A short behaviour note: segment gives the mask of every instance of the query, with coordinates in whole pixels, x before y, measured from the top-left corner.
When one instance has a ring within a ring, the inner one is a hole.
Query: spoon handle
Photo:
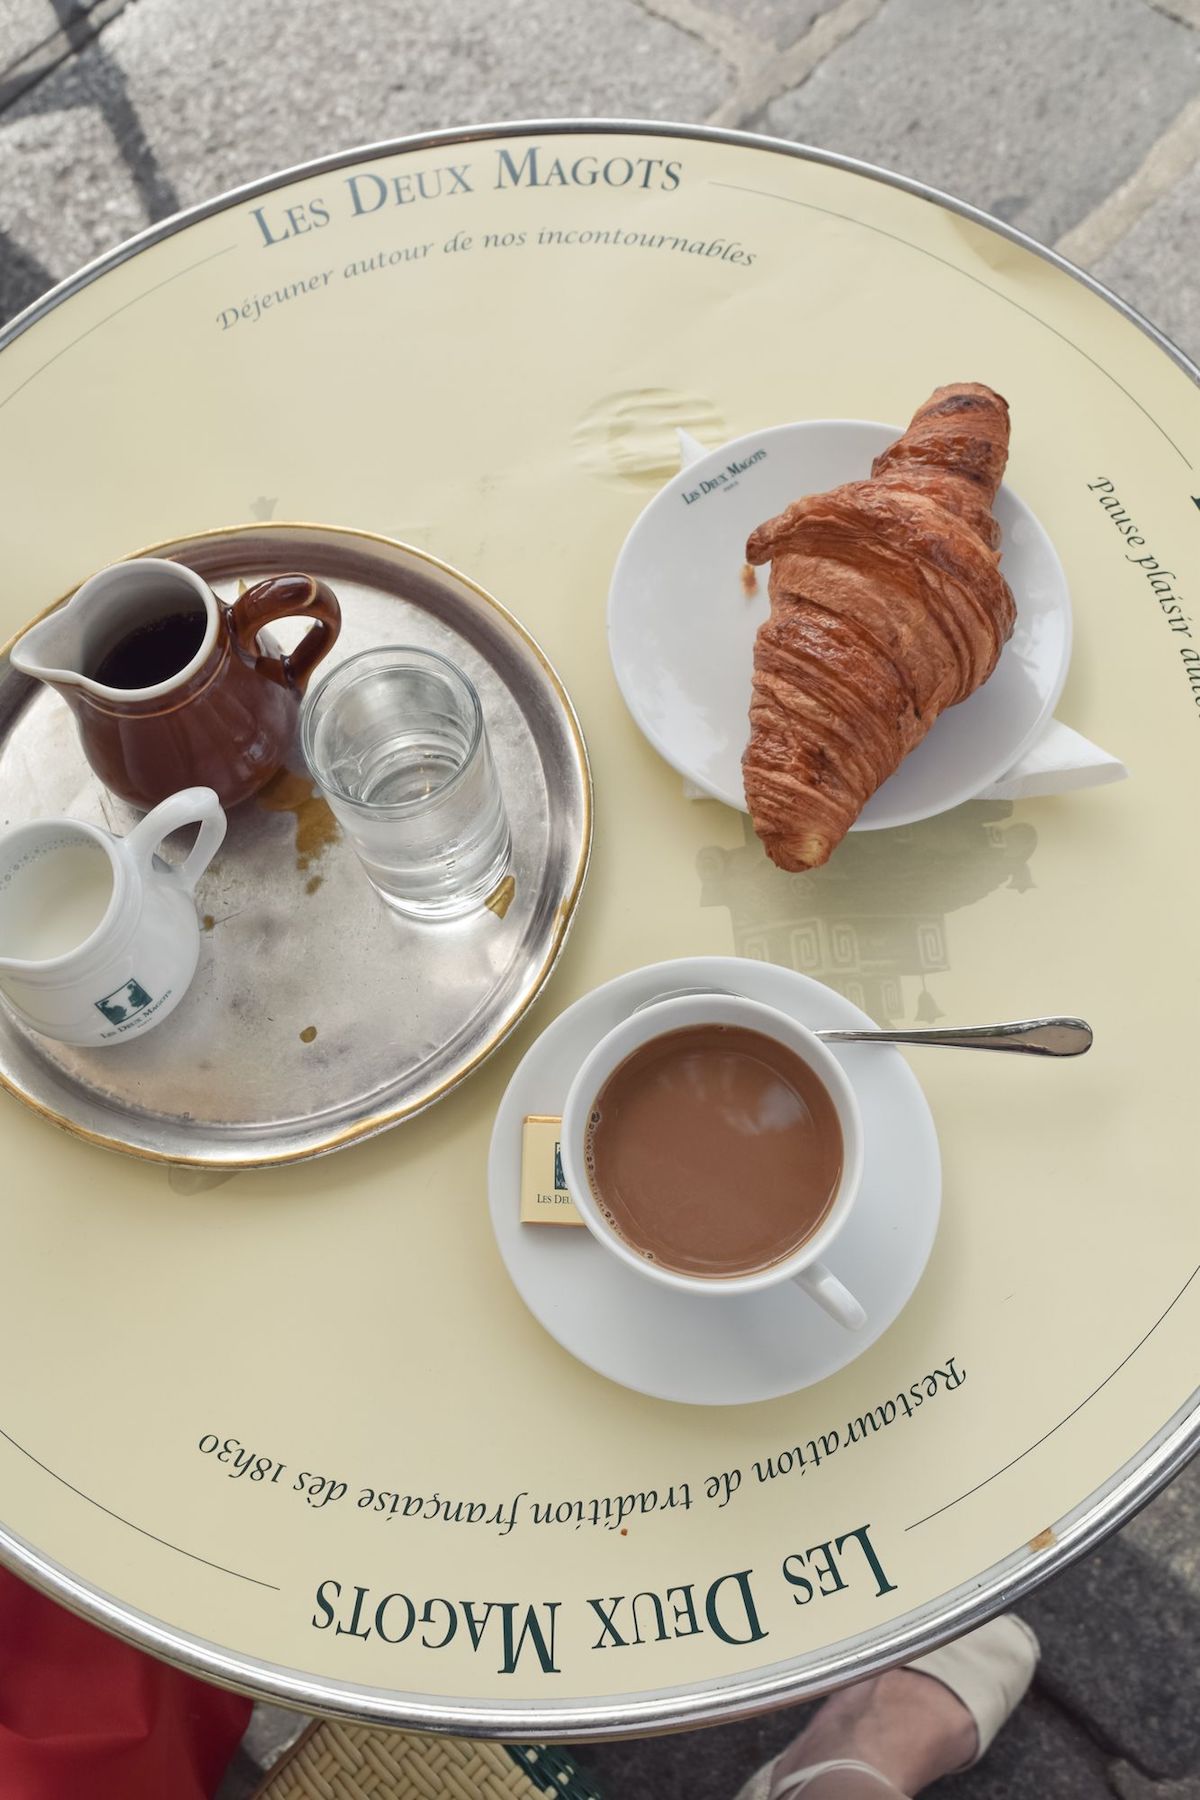
[[[966,1028],[856,1031],[819,1030],[814,1034],[824,1041],[832,1043],[873,1042],[924,1045],[939,1045],[1053,1056],[1083,1055],[1091,1046],[1094,1037],[1090,1026],[1081,1019],[1054,1017]]]

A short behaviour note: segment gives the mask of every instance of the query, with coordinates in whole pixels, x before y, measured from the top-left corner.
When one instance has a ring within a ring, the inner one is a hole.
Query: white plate
[[[619,686],[636,723],[663,757],[705,793],[745,812],[741,759],[746,742],[755,632],[768,613],[766,568],[758,571],[758,593],[747,598],[742,585],[745,543],[750,531],[800,497],[869,476],[872,458],[901,434],[895,427],[865,421],[821,420],[773,427],[733,441],[680,471],[644,509],[625,542],[613,573],[608,610],[609,651]],[[1011,769],[1051,717],[1066,678],[1071,646],[1071,611],[1066,577],[1050,539],[1028,507],[1003,483],[994,510],[1003,532],[1001,567],[1017,601],[1016,627],[991,678],[967,700],[943,713],[927,736],[867,803],[856,829],[904,825],[961,804]]]
[[[525,1117],[559,1113],[575,1070],[598,1039],[645,1000],[674,988],[713,985],[774,1006],[813,1027],[871,1028],[873,1021],[840,995],[793,970],[740,958],[706,957],[660,963],[617,978],[576,1002],[550,1025],[519,1064],[498,1109],[489,1158],[489,1194],[493,1227],[509,1276],[531,1313],[563,1348],[602,1376],[657,1399],[708,1405],[748,1403],[786,1395],[831,1375],[866,1350],[894,1321],[915,1290],[932,1248],[940,1210],[940,1161],[935,1126],[918,1082],[897,1049],[881,1046],[832,1046],[855,1087],[864,1126],[865,1164],[860,1198],[825,1260],[864,1304],[869,1324],[857,1334],[841,1328],[789,1283],[765,1293],[713,1299],[663,1289],[601,1248],[584,1227],[522,1225],[519,1221],[521,1137]]]

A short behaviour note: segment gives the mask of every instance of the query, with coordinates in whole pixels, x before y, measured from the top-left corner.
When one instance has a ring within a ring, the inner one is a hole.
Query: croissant
[[[748,745],[742,760],[746,797],[756,831],[773,863],[798,872],[825,863],[877,788],[930,729],[942,711],[971,695],[991,674],[1016,621],[1014,599],[998,568],[1000,531],[991,509],[1005,468],[1010,438],[1006,400],[983,385],[963,383],[940,388],[918,409],[905,433],[874,460],[870,478],[799,500],[751,533],[746,554],[753,566],[770,561],[770,615],[757,632]]]

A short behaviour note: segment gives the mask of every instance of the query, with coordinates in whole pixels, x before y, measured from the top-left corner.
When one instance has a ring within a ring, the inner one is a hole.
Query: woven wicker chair
[[[602,1800],[593,1780],[580,1770],[569,1753],[544,1747],[510,1746],[448,1738],[434,1738],[328,1721],[313,1724],[272,1770],[259,1789],[255,1800],[544,1800],[553,1795],[562,1800]]]

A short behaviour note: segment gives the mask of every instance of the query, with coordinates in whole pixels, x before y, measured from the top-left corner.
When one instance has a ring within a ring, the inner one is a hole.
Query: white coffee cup
[[[18,1019],[42,1035],[78,1046],[107,1047],[137,1037],[166,1018],[183,997],[195,973],[201,944],[193,888],[223,840],[227,821],[214,790],[196,786],[167,797],[120,840],[98,826],[68,818],[51,818],[18,826],[0,836],[0,990]],[[166,835],[191,823],[200,825],[196,841],[181,866],[172,868],[154,854]]]
[[[602,1246],[649,1279],[679,1290],[714,1298],[757,1291],[792,1281],[846,1329],[861,1329],[867,1321],[863,1307],[821,1259],[844,1224],[859,1191],[863,1162],[862,1127],[855,1094],[838,1060],[810,1030],[776,1009],[740,997],[713,993],[663,998],[642,1008],[616,1026],[592,1050],[573,1079],[562,1113],[561,1153],[568,1190],[589,1231]],[[694,1276],[671,1270],[639,1253],[608,1224],[590,1184],[586,1166],[586,1134],[595,1101],[609,1076],[641,1046],[673,1030],[709,1024],[734,1026],[760,1032],[791,1050],[819,1079],[835,1106],[843,1143],[843,1169],[832,1205],[817,1229],[791,1255],[763,1269],[746,1274],[712,1277]]]

